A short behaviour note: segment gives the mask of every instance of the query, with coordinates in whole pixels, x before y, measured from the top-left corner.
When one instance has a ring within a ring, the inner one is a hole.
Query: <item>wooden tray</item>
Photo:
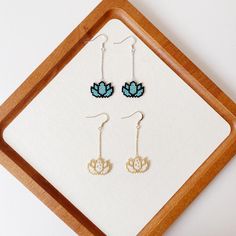
[[[143,229],[139,234],[142,235],[161,235],[211,180],[224,166],[236,152],[235,142],[236,138],[235,127],[236,117],[236,105],[218,88],[170,42],[127,1],[107,1],[102,2],[68,37],[32,74],[20,87],[0,108],[0,123],[1,131],[0,162],[4,166],[23,183],[77,233],[81,235],[103,235],[105,234],[73,205],[26,161],[3,140],[3,132],[6,128],[32,100],[63,68],[82,48],[87,40],[91,39],[108,21],[114,18],[122,21],[127,26],[158,56],[195,91],[227,121],[231,127],[231,133],[223,142],[180,189]]]

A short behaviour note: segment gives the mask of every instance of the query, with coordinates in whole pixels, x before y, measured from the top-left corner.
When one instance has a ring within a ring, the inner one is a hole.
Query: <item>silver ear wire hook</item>
[[[102,46],[101,49],[102,53],[101,64],[101,71],[102,81],[104,81],[104,57],[105,49],[106,51],[105,45],[108,41],[108,37],[107,35],[103,33],[104,34],[100,34],[98,35],[94,38],[90,40],[87,41],[90,42],[94,41],[98,38],[102,36],[105,38],[105,41],[102,42]]]
[[[136,37],[135,37],[131,35],[131,36],[126,37],[126,38],[119,42],[114,42],[114,44],[120,44],[127,40],[127,39],[132,38],[133,40],[133,42],[131,46],[133,47],[131,48],[134,48],[137,41]]]
[[[112,44],[120,44],[127,40],[127,39],[131,38],[133,39],[133,43],[131,44],[132,50],[131,48],[132,56],[132,80],[135,80],[135,57],[134,59],[135,55],[134,56],[136,49],[135,50],[135,45],[137,42],[137,38],[132,35],[127,37],[126,38],[119,42],[115,42]]]
[[[105,41],[102,43],[103,47],[108,40],[108,36],[107,35],[103,33],[104,34],[100,34],[98,35],[94,38],[88,41],[94,41],[98,38],[102,36],[105,37]]]
[[[122,117],[122,119],[126,119],[129,118],[138,113],[141,114],[141,118],[138,120],[136,128],[137,128],[136,141],[136,156],[139,156],[139,131],[141,127],[141,122],[144,118],[144,113],[140,111],[137,111],[128,116]]]

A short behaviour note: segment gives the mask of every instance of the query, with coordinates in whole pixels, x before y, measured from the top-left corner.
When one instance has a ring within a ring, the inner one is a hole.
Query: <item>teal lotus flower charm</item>
[[[113,86],[111,86],[111,83],[106,84],[104,81],[101,81],[101,82],[97,84],[95,83],[91,86],[90,90],[92,95],[97,98],[107,98],[111,96],[113,94],[114,90]]]
[[[138,83],[134,81],[133,81],[129,83],[125,83],[124,87],[123,85],[122,88],[122,93],[127,97],[136,98],[141,97],[144,93],[144,89],[145,89],[143,85],[141,84],[143,83]]]

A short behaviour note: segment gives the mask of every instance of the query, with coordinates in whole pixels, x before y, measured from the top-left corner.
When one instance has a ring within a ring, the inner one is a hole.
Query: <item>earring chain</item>
[[[139,141],[140,131],[141,125],[139,124],[135,127],[137,128],[136,139],[136,156],[139,156]]]
[[[136,79],[135,78],[135,52],[136,50],[133,44],[132,46],[132,50],[131,48],[132,56],[132,80]]]
[[[101,49],[102,53],[101,58],[101,76],[102,76],[101,80],[104,81],[104,56],[106,48],[105,47],[105,43],[102,43],[102,48]]]
[[[103,127],[101,126],[97,129],[99,129],[99,158],[103,157],[102,156],[102,135]]]

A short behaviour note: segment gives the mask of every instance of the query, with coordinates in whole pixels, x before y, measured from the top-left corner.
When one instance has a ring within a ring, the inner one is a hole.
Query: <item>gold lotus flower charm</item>
[[[121,119],[125,119],[130,117],[137,113],[141,114],[141,118],[140,119],[137,123],[136,128],[137,129],[136,134],[136,153],[135,158],[129,158],[127,162],[126,163],[126,168],[128,172],[133,173],[133,174],[146,172],[149,168],[150,166],[150,162],[147,157],[143,158],[139,155],[139,134],[141,126],[141,122],[144,118],[144,113],[140,111],[137,111],[132,114]]]
[[[112,168],[112,165],[108,159],[107,161],[101,157],[99,157],[99,158],[95,160],[96,159],[92,159],[88,164],[88,169],[91,174],[96,175],[105,175],[109,173]]]
[[[131,158],[127,161],[126,165],[126,169],[131,173],[142,173],[148,170],[150,165],[150,160],[149,162],[148,158],[143,158],[139,156],[134,157],[136,158]]]

